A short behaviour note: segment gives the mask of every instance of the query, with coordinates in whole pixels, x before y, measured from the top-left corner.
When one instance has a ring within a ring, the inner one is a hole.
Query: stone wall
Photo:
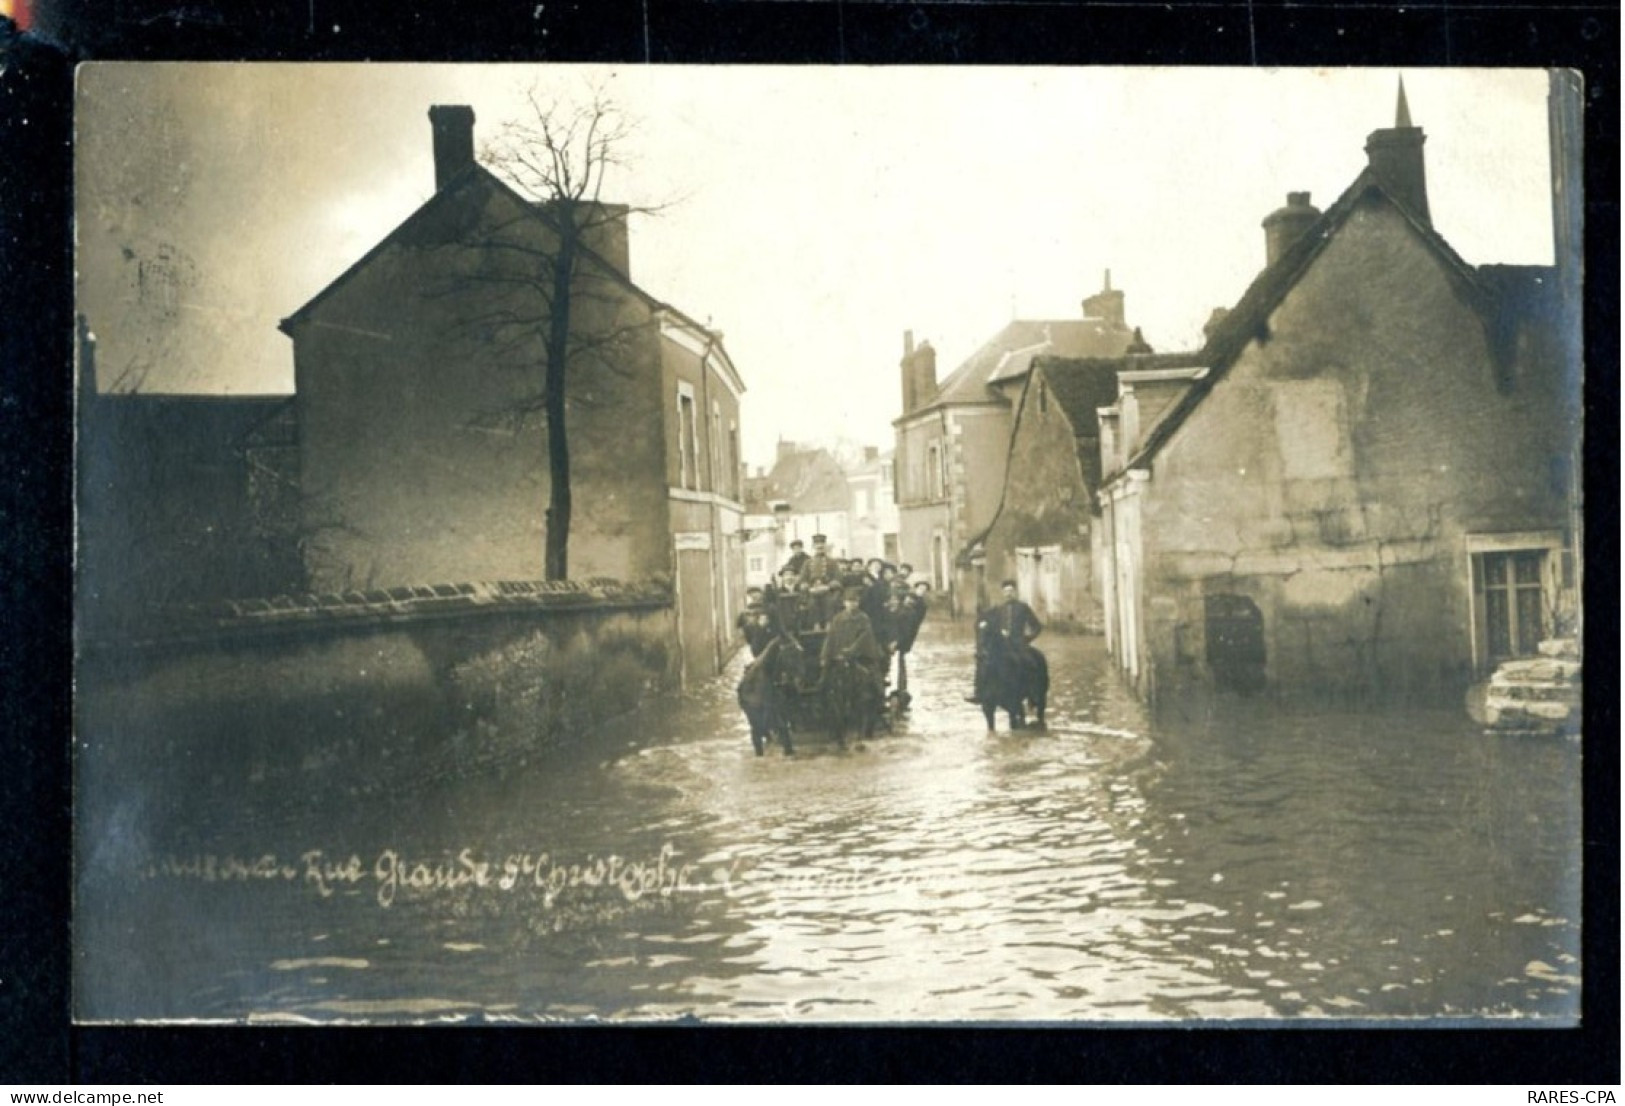
[[[326,767],[423,779],[533,756],[570,742],[609,717],[635,709],[677,682],[677,656],[670,590],[664,584],[632,587],[597,580],[401,588],[380,592],[285,597],[171,611],[151,624],[143,638],[83,640],[77,674],[76,733],[82,757],[113,758],[138,775],[196,764],[212,772],[266,779]]]
[[[1207,671],[1206,605],[1217,597],[1245,598],[1261,612],[1268,683],[1278,688],[1397,691],[1458,686],[1472,674],[1466,534],[1562,528],[1566,501],[1552,479],[1552,445],[1566,440],[1550,390],[1504,388],[1484,322],[1463,283],[1391,206],[1372,203],[1355,214],[1269,320],[1267,340],[1253,343],[1155,460],[1144,508],[1146,643],[1159,680]]]

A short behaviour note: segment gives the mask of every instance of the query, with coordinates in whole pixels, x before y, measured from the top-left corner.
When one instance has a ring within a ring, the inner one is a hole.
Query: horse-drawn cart
[[[884,673],[873,672],[852,658],[837,655],[822,663],[826,634],[822,629],[779,633],[747,668],[738,688],[738,700],[750,724],[752,742],[757,755],[764,755],[769,738],[776,738],[786,753],[794,752],[795,741],[805,737],[832,738],[844,748],[849,736],[868,738],[881,729],[890,730],[897,697],[884,694]]]

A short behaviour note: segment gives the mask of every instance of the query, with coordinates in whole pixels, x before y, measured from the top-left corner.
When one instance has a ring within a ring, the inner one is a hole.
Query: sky
[[[1125,293],[1127,317],[1159,352],[1197,347],[1212,308],[1234,304],[1265,262],[1261,220],[1298,190],[1327,207],[1363,168],[1366,135],[1393,124],[1398,81],[1403,78],[1413,123],[1423,128],[1433,224],[1469,263],[1550,264],[1552,255],[1545,74],[1537,70],[524,66],[100,63],[80,67],[76,119],[76,231],[79,305],[96,336],[102,386],[156,392],[259,394],[293,390],[292,343],[275,327],[417,209],[434,191],[428,106],[459,102],[475,108],[477,146],[525,115],[526,90],[571,101],[601,86],[636,125],[604,198],[664,210],[630,222],[632,278],[652,295],[719,329],[746,385],[741,426],[746,463],[770,464],[777,439],[890,445],[901,398],[898,364],[906,330],[936,347],[940,379],[1013,318],[1073,319],[1106,278]]]

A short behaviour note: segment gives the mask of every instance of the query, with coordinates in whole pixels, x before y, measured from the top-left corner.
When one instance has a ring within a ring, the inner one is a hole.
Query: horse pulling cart
[[[757,755],[764,755],[769,739],[777,739],[785,753],[794,753],[795,742],[802,737],[832,738],[844,749],[849,735],[867,739],[879,730],[890,730],[898,698],[884,694],[884,674],[872,672],[855,660],[837,655],[826,664],[821,661],[826,634],[823,630],[779,633],[745,671],[738,688],[738,700],[750,724],[752,744]]]

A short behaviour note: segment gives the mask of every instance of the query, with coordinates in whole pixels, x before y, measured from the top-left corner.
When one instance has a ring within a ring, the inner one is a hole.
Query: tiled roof
[[[1034,357],[1044,354],[1069,357],[1111,357],[1122,353],[1132,339],[1132,331],[1102,319],[1082,318],[1058,320],[1012,320],[942,381],[935,395],[918,409],[923,410],[944,404],[993,402],[995,398],[989,391],[989,384],[1017,379],[1028,371]]]
[[[764,499],[787,501],[796,513],[845,511],[848,504],[848,488],[845,474],[834,456],[824,448],[789,452],[780,457],[767,478]]]
[[[492,189],[511,200],[523,211],[541,223],[553,225],[546,207],[521,194],[511,184],[477,162],[462,170],[343,272],[277,325],[278,329],[290,334],[292,326],[309,315],[322,303],[392,244],[404,240],[429,212],[448,202],[447,198],[465,189],[478,186]],[[587,245],[578,246],[580,254],[646,304],[651,310],[668,312],[677,320],[693,330],[711,333],[710,329],[670,303],[659,300]],[[727,356],[722,340],[719,336],[713,340],[723,356]]]

